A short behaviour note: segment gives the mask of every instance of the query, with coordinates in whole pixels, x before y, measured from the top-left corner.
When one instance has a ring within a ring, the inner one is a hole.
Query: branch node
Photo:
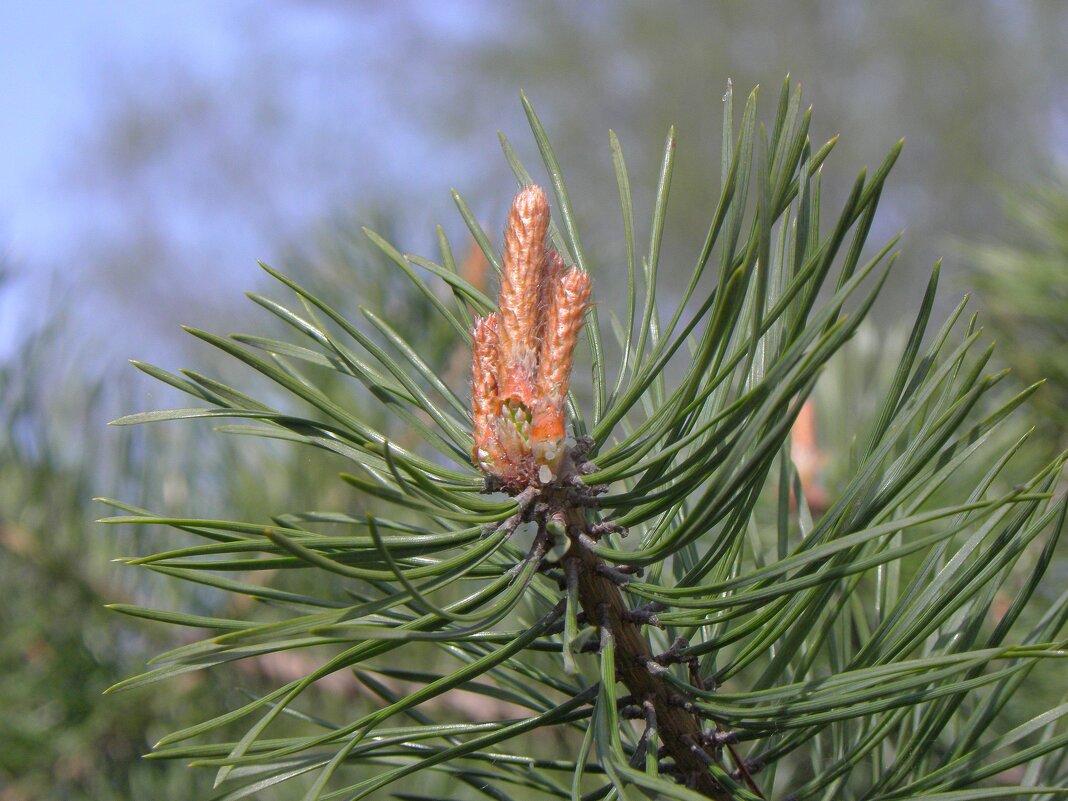
[[[621,587],[626,587],[630,581],[630,577],[626,574],[600,561],[595,567],[595,571],[599,574],[609,578],[612,582]]]
[[[673,776],[677,778],[682,775],[683,771],[671,761],[666,760],[658,761],[658,771],[661,773]]]
[[[604,650],[608,644],[608,640],[612,635],[610,613],[610,607],[608,603],[604,602],[598,606],[598,616],[600,619],[600,652]]]
[[[650,674],[654,676],[658,676],[662,675],[668,671],[668,668],[658,662],[654,659],[640,654],[637,658],[638,663],[643,665]]]
[[[516,512],[498,524],[490,523],[483,527],[482,536],[486,537],[501,530],[506,537],[510,537],[522,522],[528,519],[528,513],[532,511],[541,491],[539,487],[532,486],[525,489],[515,497],[517,508]]]
[[[668,700],[671,705],[679,707],[690,713],[694,713],[697,710],[693,703],[679,694],[675,693],[670,695]],[[662,666],[659,666],[662,672],[666,672],[667,669]]]
[[[586,549],[591,551],[597,546],[597,542],[584,533],[580,533],[577,538],[580,545]]]
[[[584,462],[586,457],[592,450],[595,444],[593,437],[589,435],[584,435],[575,438],[575,443],[571,449],[572,458],[577,462]]]
[[[645,713],[647,729],[654,728],[656,727],[656,716],[655,705],[652,700],[647,699],[642,703],[642,707]]]
[[[667,665],[688,662],[696,658],[691,655],[689,656],[682,654],[682,650],[688,647],[689,643],[686,638],[680,636],[675,639],[670,648],[655,657],[655,660],[662,665]]]
[[[617,523],[609,521],[603,521],[589,525],[587,528],[588,533],[596,539],[608,534],[617,534],[623,538],[628,536],[629,530],[625,527]]]
[[[661,623],[657,617],[655,609],[651,609],[649,605],[644,605],[633,609],[625,610],[622,614],[623,619],[630,622],[642,625],[651,625],[661,629],[666,627]]]
[[[635,749],[628,762],[630,768],[638,769],[642,766],[645,760],[648,748],[647,730],[640,738]]]
[[[709,731],[703,733],[702,738],[703,744],[710,747],[721,748],[726,745],[732,745],[738,743],[738,734],[734,731]]]
[[[591,638],[582,644],[579,649],[579,653],[590,653],[599,652],[601,648],[600,640]]]
[[[546,629],[546,635],[554,635],[562,633],[565,628],[565,621],[559,620]],[[576,615],[576,620],[581,625],[585,625],[587,622],[587,617],[585,611],[579,610]]]
[[[590,486],[585,484],[576,476],[572,476],[571,485],[565,490],[565,497],[568,504],[577,507],[598,507],[598,502],[596,496],[607,491],[607,487],[603,486]]]
[[[687,746],[692,753],[706,765],[710,766],[714,764],[714,760],[704,749],[701,745],[688,735],[683,735],[681,739],[683,743]]]
[[[731,772],[731,778],[736,780],[747,779],[764,769],[766,766],[764,762],[758,759],[747,759],[743,760],[741,767]]]

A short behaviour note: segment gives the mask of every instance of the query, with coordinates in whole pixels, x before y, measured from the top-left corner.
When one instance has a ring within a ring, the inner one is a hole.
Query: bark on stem
[[[617,655],[617,675],[638,704],[648,699],[654,706],[659,734],[668,753],[682,772],[695,777],[695,789],[716,801],[732,801],[731,794],[713,778],[707,766],[707,758],[718,759],[711,749],[705,749],[706,758],[693,750],[693,745],[702,743],[702,727],[699,719],[677,702],[677,694],[664,679],[648,666],[653,660],[652,650],[639,624],[628,619],[626,613],[628,608],[616,583],[597,569],[603,561],[578,541],[577,532],[585,532],[586,522],[582,509],[568,509],[568,530],[572,540],[569,554],[578,561],[578,593],[580,602],[589,622],[599,626],[606,620],[616,641]]]

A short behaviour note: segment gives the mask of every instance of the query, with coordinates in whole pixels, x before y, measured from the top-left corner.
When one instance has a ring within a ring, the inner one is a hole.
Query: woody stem
[[[682,775],[693,777],[696,789],[708,797],[720,801],[733,801],[730,793],[714,780],[707,766],[709,759],[719,760],[713,749],[699,745],[703,742],[700,720],[680,704],[676,693],[667,683],[662,674],[663,668],[655,662],[650,644],[641,629],[641,624],[627,617],[628,608],[616,583],[600,568],[606,563],[579,541],[577,533],[585,531],[586,519],[582,509],[570,508],[567,512],[568,531],[571,538],[570,557],[577,562],[578,590],[579,600],[588,620],[598,626],[608,625],[616,641],[617,655],[617,676],[637,702],[650,701],[654,707],[658,730],[664,746]]]

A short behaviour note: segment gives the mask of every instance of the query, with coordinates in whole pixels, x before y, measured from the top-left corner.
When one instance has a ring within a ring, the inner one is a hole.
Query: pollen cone
[[[583,316],[589,305],[591,282],[589,275],[573,266],[565,272],[557,273],[549,294],[549,303],[545,313],[537,382],[537,398],[534,409],[531,437],[534,443],[536,460],[555,470],[562,456],[565,427],[564,403],[568,391],[575,347],[583,324]]]
[[[549,222],[549,206],[543,190],[536,186],[529,186],[519,192],[512,204],[504,236],[504,260],[499,299],[499,392],[502,402],[522,405],[529,412],[534,398],[537,373],[538,339],[540,324],[540,298],[546,270],[545,240]]]

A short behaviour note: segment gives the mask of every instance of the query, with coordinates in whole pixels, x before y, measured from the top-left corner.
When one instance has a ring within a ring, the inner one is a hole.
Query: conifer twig
[[[545,249],[550,208],[541,188],[530,186],[520,191],[513,203],[506,232],[499,311],[477,321],[472,335],[474,345],[472,408],[475,438],[473,461],[487,476],[487,489],[501,489],[515,497],[518,510],[496,528],[510,533],[524,520],[537,519],[539,536],[551,535],[549,521],[559,521],[569,542],[568,575],[577,586],[578,601],[587,620],[596,624],[602,639],[610,631],[616,642],[619,679],[655,723],[678,778],[713,799],[729,801],[731,794],[713,776],[708,766],[721,764],[717,739],[708,737],[692,703],[667,684],[668,665],[685,660],[680,651],[687,644],[678,640],[666,654],[655,655],[641,626],[658,624],[656,609],[630,609],[621,595],[633,571],[612,567],[592,551],[601,535],[623,532],[619,524],[586,519],[603,487],[588,486],[581,477],[595,468],[585,459],[594,442],[567,439],[564,424],[564,403],[570,378],[572,356],[590,296],[590,277],[576,268],[568,269],[559,254]]]

